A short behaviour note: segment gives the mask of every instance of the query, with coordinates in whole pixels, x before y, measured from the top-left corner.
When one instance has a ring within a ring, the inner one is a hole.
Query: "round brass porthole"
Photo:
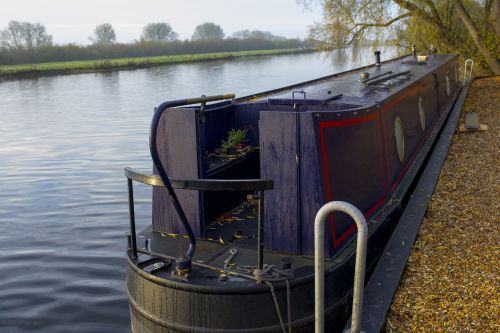
[[[446,89],[447,95],[448,97],[451,93],[450,82],[448,74],[448,72],[446,72],[445,80],[446,82]]]
[[[402,122],[400,118],[396,116],[395,123],[395,137],[397,153],[399,161],[403,162],[404,158],[405,148],[404,131]]]
[[[422,130],[425,130],[426,124],[425,114],[424,107],[424,102],[422,98],[423,97],[419,97],[418,107],[419,113],[420,122]]]

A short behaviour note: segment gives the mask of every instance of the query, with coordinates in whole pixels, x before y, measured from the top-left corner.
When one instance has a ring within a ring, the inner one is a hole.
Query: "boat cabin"
[[[274,189],[265,191],[263,222],[265,249],[286,254],[313,256],[313,223],[316,212],[325,203],[335,199],[350,202],[362,210],[367,220],[374,219],[398,187],[420,148],[433,130],[441,112],[454,98],[459,89],[457,56],[433,54],[425,61],[418,61],[409,56],[347,72],[255,95],[207,105],[169,108],[160,119],[157,138],[158,153],[169,177],[187,179],[255,179],[272,180]],[[252,191],[197,191],[177,189],[176,193],[196,238],[224,244],[231,242],[255,247],[257,228],[257,201]],[[173,237],[186,233],[165,188],[155,187],[153,194],[153,230]],[[328,223],[327,257],[333,258],[354,236],[355,225],[345,214],[335,213]],[[238,144],[231,146],[232,135],[241,137]]]

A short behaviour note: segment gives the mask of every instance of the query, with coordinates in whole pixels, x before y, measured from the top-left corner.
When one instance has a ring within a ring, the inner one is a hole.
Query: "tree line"
[[[100,24],[95,27],[93,35],[89,38],[91,45],[80,45],[76,44],[56,45],[44,26],[38,23],[11,21],[5,29],[0,31],[0,65],[26,64],[61,61],[91,60],[121,58],[204,53],[217,52],[231,52],[264,49],[274,49],[312,47],[310,42],[297,39],[291,39],[274,35],[269,32],[257,30],[241,30],[227,37],[219,25],[209,22],[196,26],[190,40],[179,40],[178,35],[168,23],[160,22],[147,24],[143,29],[139,40],[131,43],[117,43],[115,30],[112,25],[108,23]]]
[[[359,0],[355,1],[341,0],[296,0],[307,6],[316,1],[322,4],[324,17],[323,21],[315,24],[311,29],[310,33],[312,37],[320,41],[323,48],[328,49],[360,45],[367,45],[390,44],[409,49],[414,44],[421,50],[429,50],[433,47],[437,48],[439,52],[458,53],[464,58],[473,58],[480,67],[496,74],[500,74],[500,0]]]

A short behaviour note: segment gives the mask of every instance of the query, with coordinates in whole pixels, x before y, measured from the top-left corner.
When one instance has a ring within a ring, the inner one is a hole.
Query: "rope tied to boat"
[[[286,280],[293,278],[293,270],[279,269],[276,265],[272,265],[264,264],[263,270],[255,269],[253,271],[253,275],[256,281],[259,282],[273,281]]]
[[[255,269],[253,271],[253,275],[255,279],[258,283],[264,283],[269,286],[274,302],[276,310],[283,332],[283,333],[287,333],[286,325],[284,323],[274,286],[271,281],[284,281],[286,285],[287,301],[287,307],[288,333],[292,332],[291,300],[291,291],[290,286],[289,279],[293,278],[293,270],[286,270],[280,269],[275,265],[269,265],[265,264],[263,270]]]
[[[271,292],[275,306],[279,321],[282,328],[283,333],[287,333],[287,331],[285,323],[284,323],[277,297],[273,284],[269,281],[264,281],[264,283],[268,285],[271,291]],[[288,329],[288,333],[292,333],[292,327],[291,304],[291,293],[289,281],[288,279],[285,279],[286,288],[287,292],[287,311]]]
[[[292,333],[291,297],[291,291],[289,279],[293,279],[293,270],[289,269],[280,269],[275,265],[265,264],[262,270],[256,268],[251,266],[237,266],[236,269],[252,273],[254,280],[258,283],[265,283],[270,289],[280,324],[284,333]],[[272,281],[276,282],[280,282],[284,281],[286,285],[287,303],[287,318],[288,324],[285,325],[281,312],[276,292]],[[235,265],[234,258],[238,252],[234,247],[229,250],[230,256],[224,260],[224,268],[229,269]]]
[[[234,268],[238,271],[248,274],[252,274],[246,278],[253,278],[258,283],[266,282],[267,281],[278,282],[289,279],[293,279],[293,270],[289,269],[280,269],[275,265],[264,264],[262,271],[253,266],[239,265]],[[229,257],[224,260],[224,269],[228,270],[232,270],[232,267],[236,265],[234,259],[238,253],[238,249],[232,247],[229,251]]]

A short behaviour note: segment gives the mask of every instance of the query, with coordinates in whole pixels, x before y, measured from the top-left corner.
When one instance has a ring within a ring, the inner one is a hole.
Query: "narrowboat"
[[[233,94],[169,101],[156,107],[151,126],[150,139],[153,173],[125,168],[129,192],[130,228],[127,253],[127,290],[129,299],[132,332],[312,332],[314,328],[314,217],[322,205],[333,200],[342,200],[353,204],[362,211],[368,223],[366,270],[368,278],[385,246],[460,90],[456,55],[430,53],[424,57],[414,54],[382,62],[378,50],[373,65],[237,99]],[[325,225],[325,327],[328,332],[341,331],[350,315],[355,256],[356,224],[344,213],[333,213]],[[152,185],[152,224],[145,230],[136,233],[133,188],[133,181]]]

